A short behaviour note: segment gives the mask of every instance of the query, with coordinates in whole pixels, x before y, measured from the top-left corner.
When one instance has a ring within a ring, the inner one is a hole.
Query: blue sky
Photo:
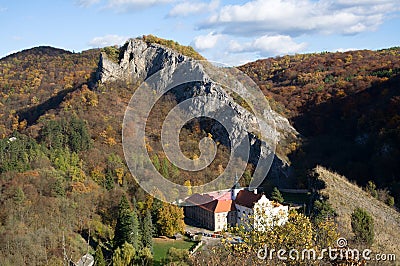
[[[129,38],[148,34],[152,34],[169,39],[173,39],[185,45],[192,45],[210,60],[236,65],[262,58],[287,54],[328,51],[342,51],[352,49],[379,49],[400,45],[400,0],[256,0],[250,1],[198,0],[192,1],[180,0],[31,0],[0,0],[0,57],[24,49],[42,45],[48,45],[78,52],[90,48],[123,43]]]

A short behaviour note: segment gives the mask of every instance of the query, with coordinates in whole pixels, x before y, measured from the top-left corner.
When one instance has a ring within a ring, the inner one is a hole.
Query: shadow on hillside
[[[82,83],[72,88],[63,90],[58,92],[55,96],[51,97],[45,101],[44,102],[32,107],[22,109],[17,111],[17,115],[19,116],[19,121],[27,120],[28,126],[29,126],[36,123],[39,118],[43,115],[50,110],[58,108],[59,106],[63,101],[65,97],[65,96],[81,87]]]
[[[306,169],[313,169],[316,165],[320,165],[344,175],[350,179],[355,181],[363,186],[368,180],[372,180],[382,187],[390,187],[398,196],[400,192],[400,182],[398,174],[400,170],[400,92],[398,87],[400,83],[400,75],[390,77],[386,82],[372,84],[370,88],[356,94],[326,102],[316,106],[310,105],[303,108],[301,115],[293,119],[294,126],[304,138],[304,142],[298,151],[291,155],[291,160],[297,171],[305,173]]]

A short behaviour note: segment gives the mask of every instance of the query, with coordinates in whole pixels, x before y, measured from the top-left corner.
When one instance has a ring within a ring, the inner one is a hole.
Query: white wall
[[[288,217],[288,206],[281,205],[275,208],[270,200],[263,195],[258,202],[255,203],[253,209],[248,208],[240,205],[236,205],[238,220],[237,222],[239,226],[243,225],[247,229],[252,229],[249,227],[253,227],[257,230],[264,231],[266,226],[278,226],[282,225],[287,221]],[[251,218],[255,218],[253,224],[251,224]]]

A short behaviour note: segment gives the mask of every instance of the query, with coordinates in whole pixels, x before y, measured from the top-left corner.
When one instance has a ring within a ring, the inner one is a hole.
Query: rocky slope
[[[99,63],[99,67],[96,76],[101,83],[105,83],[115,81],[121,81],[140,82],[149,78],[156,72],[158,76],[156,83],[165,84],[169,83],[174,72],[180,71],[179,67],[185,64],[190,68],[185,70],[189,72],[193,71],[196,79],[202,81],[187,84],[184,86],[178,86],[172,90],[179,102],[189,99],[196,96],[208,96],[206,97],[200,97],[194,100],[195,110],[199,110],[199,114],[204,111],[214,113],[218,109],[218,105],[224,104],[231,107],[235,113],[230,119],[229,124],[233,126],[227,131],[240,140],[244,134],[250,135],[253,151],[250,160],[256,162],[258,158],[257,152],[254,155],[254,150],[260,152],[261,143],[256,135],[253,126],[257,120],[254,114],[246,109],[242,104],[238,103],[232,94],[213,80],[205,70],[203,65],[173,50],[161,45],[153,43],[149,43],[139,39],[129,39],[119,52],[119,63],[109,58],[106,53],[102,53]],[[268,110],[268,114],[273,120],[273,127],[277,127],[266,135],[269,140],[263,140],[269,143],[267,150],[274,148],[272,143],[276,141],[278,146],[284,146],[295,141],[298,134],[296,130],[291,126],[287,119],[271,110]],[[286,153],[281,151],[275,161],[272,173],[278,174],[283,169],[282,166],[287,164]],[[216,125],[211,130],[217,136],[221,129],[220,126]],[[267,157],[270,151],[261,151],[263,157]],[[232,141],[234,147],[238,144],[234,138]],[[217,140],[224,143],[224,140]],[[217,99],[216,101],[209,99]]]
[[[400,249],[398,245],[398,240],[400,236],[400,232],[398,229],[400,225],[400,216],[399,212],[373,197],[356,185],[350,182],[344,177],[330,171],[318,165],[314,171],[319,174],[320,179],[324,181],[326,186],[321,192],[321,194],[327,196],[329,202],[335,210],[338,215],[336,219],[341,236],[350,241],[354,238],[351,227],[351,214],[357,207],[361,207],[371,214],[374,220],[375,241],[371,250],[385,254],[396,254],[397,258],[400,254]]]

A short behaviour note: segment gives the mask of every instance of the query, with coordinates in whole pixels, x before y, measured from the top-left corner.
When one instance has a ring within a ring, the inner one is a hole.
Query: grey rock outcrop
[[[118,63],[111,61],[105,53],[101,53],[101,56],[97,73],[98,79],[102,82],[106,82],[118,80],[143,80],[167,66],[175,65],[183,61],[188,59],[188,58],[172,50],[160,45],[152,43],[147,43],[138,39],[129,39],[122,48],[123,53]]]
[[[209,113],[217,110],[218,105],[224,104],[231,107],[235,111],[235,115],[229,118],[229,123],[233,126],[229,130],[229,134],[240,139],[247,133],[250,137],[252,145],[260,145],[260,141],[252,130],[253,126],[257,121],[255,116],[235,101],[231,95],[221,86],[214,82],[207,73],[203,70],[203,66],[190,58],[178,53],[171,49],[157,44],[147,43],[139,39],[129,39],[121,49],[120,57],[118,63],[109,59],[105,53],[102,53],[99,64],[97,75],[99,81],[104,82],[121,80],[128,81],[145,81],[155,73],[159,76],[156,82],[166,85],[171,77],[172,72],[179,70],[178,65],[184,63],[190,64],[191,68],[196,70],[196,79],[202,82],[194,82],[181,88],[174,90],[174,93],[179,102],[197,96],[209,96],[217,101],[205,102],[208,97],[198,97],[193,103],[191,112],[200,114],[205,111]],[[277,143],[287,143],[295,140],[298,134],[286,118],[271,110],[270,114],[277,129],[267,133],[269,139]],[[212,130],[218,135],[221,125],[216,125]],[[284,156],[280,156],[281,166],[286,164]],[[231,144],[235,146],[235,137]],[[261,154],[261,156],[268,156],[268,154]],[[253,159],[257,161],[258,157]]]

